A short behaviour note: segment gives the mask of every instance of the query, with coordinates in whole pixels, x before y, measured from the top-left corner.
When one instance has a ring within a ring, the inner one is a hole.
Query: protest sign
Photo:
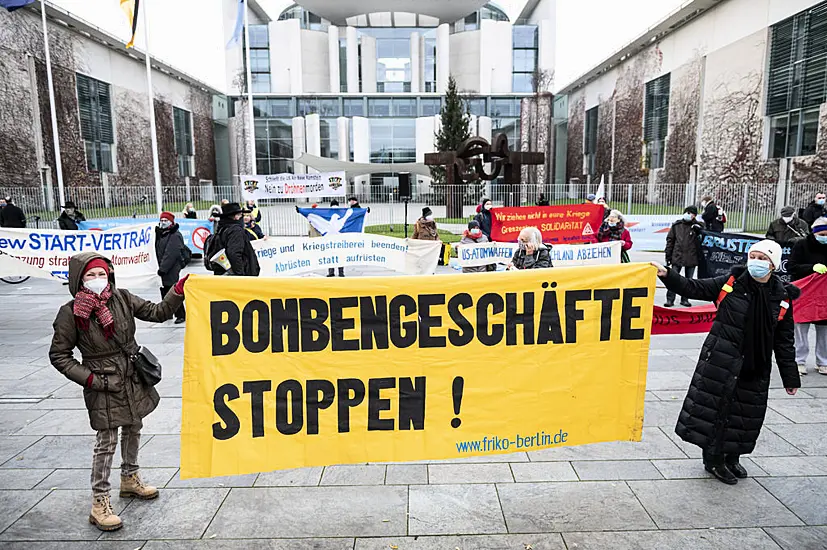
[[[610,264],[621,264],[621,251],[622,243],[618,241],[605,243],[596,243],[580,245],[553,245],[549,251],[552,262],[555,267]],[[492,243],[456,244],[458,264],[461,267],[475,267],[497,263],[508,264],[519,246],[515,243],[503,243],[492,242]]]
[[[699,267],[699,278],[717,277],[723,275],[729,275],[732,267],[738,265],[746,265],[749,247],[763,238],[733,233],[720,233],[703,230],[701,234],[701,261]],[[787,263],[794,242],[780,243],[782,249],[782,259],[780,268],[776,273],[786,282],[790,282],[790,276],[787,270]]]
[[[110,259],[116,270],[116,275],[121,286],[142,286],[158,283],[157,273],[158,265],[154,247],[155,237],[154,228],[150,223],[116,228],[104,231],[71,231],[27,229],[0,229],[0,251],[20,260],[29,266],[37,268],[44,278],[56,277],[67,281],[69,261],[73,255],[82,252],[97,252]],[[0,275],[31,275],[30,270],[24,273],[16,270],[14,264],[2,263],[2,267],[13,272],[4,272]]]
[[[301,208],[297,207],[296,211],[307,218],[310,224],[322,235],[329,235],[341,233],[353,233],[362,232],[363,230],[367,209],[363,208]]]
[[[184,356],[181,467],[181,478],[226,476],[280,469],[339,464],[456,458],[641,438],[655,270],[647,264],[616,265],[456,276],[382,277],[326,280],[324,286],[309,278],[258,279],[254,285],[242,278],[191,277],[186,287],[187,319]]]
[[[681,215],[638,215],[624,214],[625,228],[629,231],[636,250],[664,251],[666,244],[666,238],[673,223],[679,219]]]
[[[660,306],[653,307],[652,335],[701,333],[709,332],[716,315],[717,309],[713,304],[684,308],[664,308]]]
[[[203,251],[204,243],[206,239],[212,231],[212,223],[206,220],[189,219],[176,216],[175,223],[179,224],[179,230],[184,240],[185,244],[193,254],[201,254]],[[92,219],[77,223],[80,230],[104,230],[121,227],[134,225],[146,221],[133,218],[114,218],[112,219]]]
[[[512,207],[491,209],[492,219],[491,237],[493,241],[504,242],[516,242],[520,231],[527,227],[537,227],[542,233],[544,242],[555,244],[594,242],[601,223],[604,210],[603,206],[591,204],[575,204],[577,205]]]
[[[360,233],[343,233],[321,238],[276,239],[257,240],[252,243],[257,255],[261,269],[260,277],[277,277],[297,275],[316,270],[338,267],[363,266],[379,267],[402,273],[414,275],[434,273],[441,248],[440,241],[427,241],[404,239]]]
[[[809,323],[823,321],[827,321],[827,275],[815,273],[792,283],[801,290],[801,295],[794,302],[793,306],[794,321],[797,323]]]
[[[324,173],[302,174],[287,173],[272,175],[240,175],[243,200],[282,199],[318,197],[345,197],[347,179],[344,171]]]

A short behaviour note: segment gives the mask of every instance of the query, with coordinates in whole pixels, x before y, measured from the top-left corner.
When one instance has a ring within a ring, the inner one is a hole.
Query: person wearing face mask
[[[814,199],[805,209],[800,217],[810,226],[814,223],[816,219],[827,216],[827,195],[823,192],[817,192]]]
[[[197,219],[197,213],[192,203],[187,203],[182,213],[182,216],[187,219]]]
[[[243,218],[244,224],[248,239],[252,241],[266,238],[260,226],[256,223],[253,215],[250,211],[245,209]]]
[[[437,229],[432,210],[428,207],[424,207],[422,210],[422,216],[417,220],[412,237],[412,239],[421,240],[435,241],[439,240]]]
[[[775,272],[781,264],[782,250],[778,243],[763,239],[749,248],[747,266],[734,266],[729,275],[697,280],[684,278],[677,271],[652,262],[667,289],[692,299],[713,302],[717,305],[717,311],[709,334],[704,343],[675,431],[680,438],[702,448],[705,469],[722,482],[732,486],[749,474],[740,463],[740,456],[753,451],[762,427],[766,410],[774,354],[782,382],[789,395],[795,395],[801,384],[795,360],[794,329],[792,301],[800,296],[800,290],[782,280]]]
[[[261,211],[257,206],[254,200],[247,200],[246,203],[246,210],[249,211],[252,218],[255,223],[260,223],[262,218]]]
[[[459,245],[466,245],[484,243],[490,242],[481,230],[478,222],[473,220],[468,223],[467,229],[464,232]],[[496,271],[496,264],[489,264],[489,265],[465,267],[462,268],[462,273],[474,273],[481,272]]]
[[[208,220],[213,224],[213,228],[212,233],[215,234],[217,233],[221,215],[222,209],[220,205],[215,204],[211,206]]]
[[[816,219],[812,225],[812,232],[804,239],[797,241],[793,247],[787,263],[787,269],[791,276],[792,281],[798,281],[816,273],[823,277],[827,276],[827,216]],[[795,328],[796,357],[799,373],[803,375],[807,374],[806,364],[809,354],[809,334],[811,325],[815,326],[816,338],[815,355],[817,372],[827,376],[827,318],[811,323],[796,323]]]
[[[63,210],[57,221],[61,230],[66,230],[77,231],[79,228],[78,223],[86,220],[85,216],[78,210],[76,204],[72,201],[67,201],[63,208]]]
[[[249,276],[256,277],[260,274],[260,267],[256,253],[247,237],[242,217],[244,212],[238,203],[227,203],[222,209],[216,237],[220,245],[224,250],[231,267],[229,271],[225,270],[222,266],[216,264],[213,273],[217,275]]]
[[[479,211],[475,216],[474,220],[477,221],[483,234],[491,241],[492,217],[491,211],[493,204],[491,200],[487,198],[483,198],[481,202]]]
[[[597,240],[599,242],[622,241],[621,254],[621,261],[628,264],[630,260],[628,252],[633,245],[629,231],[625,227],[625,221],[621,213],[617,210],[611,210],[598,231]]]
[[[699,265],[701,256],[700,247],[700,236],[704,226],[697,221],[698,209],[693,205],[686,207],[682,218],[673,223],[666,238],[665,257],[667,266],[672,266],[679,274],[683,268],[686,277],[690,279],[694,277],[696,267]],[[664,307],[673,307],[676,294],[668,290]],[[688,307],[692,306],[691,302],[686,298],[682,296],[680,302],[681,306]]]
[[[603,217],[604,223],[610,215],[612,211],[610,207],[606,202],[605,197],[601,197],[596,199],[595,204],[601,205],[604,209],[603,213]]]
[[[539,229],[535,227],[526,227],[520,233],[518,239],[518,249],[514,254],[511,261],[506,268],[510,270],[540,269],[553,267],[551,260],[548,246],[542,242],[542,235]]]
[[[65,377],[81,386],[92,429],[97,432],[92,461],[92,506],[88,521],[104,532],[122,528],[122,520],[115,514],[110,501],[110,472],[120,430],[121,461],[120,498],[155,499],[159,490],[144,483],[139,472],[138,457],[142,420],[156,408],[161,398],[155,388],[144,384],[139,378],[129,357],[138,349],[135,320],[158,323],[168,320],[183,303],[186,277],[178,281],[160,303],[151,303],[117,286],[112,262],[98,253],[85,252],[74,255],[69,262],[69,288],[74,299],[61,307],[54,322],[54,333],[49,353],[51,364]],[[81,361],[74,357],[74,349],[80,350]]]
[[[181,269],[187,265],[191,256],[190,252],[185,243],[174,216],[171,212],[163,212],[160,216],[159,224],[155,229],[156,233],[155,248],[159,268],[157,273],[161,280],[160,292],[162,300],[179,279]],[[175,311],[175,324],[185,323],[186,314],[183,304]]]
[[[786,206],[781,209],[780,218],[773,221],[770,225],[766,234],[766,238],[781,243],[793,242],[807,237],[810,231],[809,225],[804,221],[796,216],[792,206]]]

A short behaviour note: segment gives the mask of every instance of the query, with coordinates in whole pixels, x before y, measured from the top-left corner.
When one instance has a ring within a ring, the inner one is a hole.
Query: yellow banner
[[[223,277],[191,277],[186,286],[187,320],[184,363],[181,478],[213,477],[319,465],[457,458],[617,440],[640,441],[656,270],[644,263],[529,271],[436,276],[329,279],[302,278],[258,279]]]

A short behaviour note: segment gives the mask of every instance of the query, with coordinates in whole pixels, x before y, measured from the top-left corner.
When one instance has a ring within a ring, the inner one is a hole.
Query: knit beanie
[[[108,273],[110,272],[110,268],[108,263],[105,259],[101,258],[96,258],[89,261],[84,269],[83,273],[84,275],[94,268],[102,268]]]
[[[172,223],[174,223],[174,221],[175,217],[173,213],[165,211],[160,214],[160,218],[161,220],[166,219]]]
[[[775,270],[780,270],[782,258],[782,248],[777,242],[770,240],[763,240],[753,244],[749,249],[747,253],[754,251],[760,252],[769,257]]]
[[[816,233],[824,231],[827,231],[827,217],[822,216],[815,220],[812,226],[812,233]]]

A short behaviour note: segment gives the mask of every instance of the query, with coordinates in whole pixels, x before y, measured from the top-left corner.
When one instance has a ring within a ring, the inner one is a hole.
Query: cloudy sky
[[[686,0],[558,0],[557,7],[558,14],[557,61],[555,87],[560,88],[605,58],[675,9]],[[220,90],[224,88],[222,0],[141,0],[141,4],[149,11],[151,54]],[[54,4],[124,40],[128,38],[129,28],[125,17],[119,8],[117,0],[49,0]],[[520,12],[526,0],[499,0],[498,4],[502,6],[513,20]],[[291,0],[258,0],[275,17],[289,4]],[[143,33],[140,26],[135,46],[144,49]]]

